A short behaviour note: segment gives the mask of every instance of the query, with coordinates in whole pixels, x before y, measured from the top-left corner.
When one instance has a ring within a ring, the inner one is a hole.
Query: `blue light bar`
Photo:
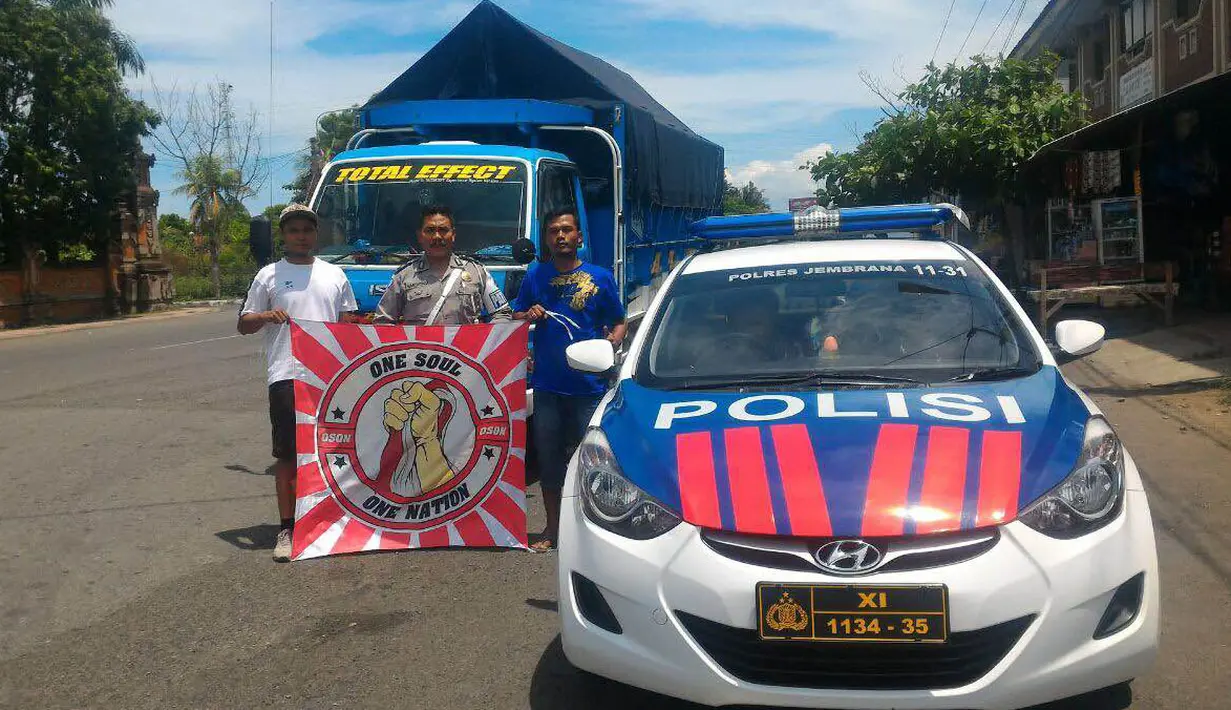
[[[800,214],[782,213],[711,217],[692,223],[690,233],[696,237],[713,240],[786,237],[811,237],[863,232],[910,231],[922,232],[921,238],[942,238],[932,233],[934,228],[956,219],[969,228],[968,220],[960,208],[947,204],[909,204],[905,205],[877,206],[835,209],[812,208]]]

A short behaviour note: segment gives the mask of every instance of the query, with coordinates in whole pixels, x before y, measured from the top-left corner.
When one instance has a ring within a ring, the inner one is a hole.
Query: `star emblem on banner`
[[[335,408],[331,413],[335,420],[343,420],[345,415],[345,411],[340,408]]]
[[[482,455],[489,460],[495,458],[495,453],[493,449],[489,447],[485,447]]]
[[[335,467],[343,467],[346,463],[346,459],[341,456],[335,456],[333,463]]]
[[[496,409],[490,404],[484,407],[483,407],[481,411],[484,417],[489,417],[493,415]]]

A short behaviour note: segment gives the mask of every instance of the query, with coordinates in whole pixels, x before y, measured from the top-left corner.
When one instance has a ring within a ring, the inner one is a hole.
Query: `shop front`
[[[1170,268],[1180,306],[1214,310],[1231,310],[1231,251],[1226,243],[1231,237],[1231,130],[1231,75],[1222,75],[1136,106],[1059,139],[1041,149],[1025,164],[1022,175],[1039,187],[1040,199],[1027,209],[1035,210],[1036,238],[1029,246],[1029,282],[1037,289],[1045,280],[1049,288],[1073,289],[1126,285],[1122,291],[1137,292],[1147,289],[1126,286],[1163,282]],[[1116,289],[1099,289],[1103,293],[1114,293]]]

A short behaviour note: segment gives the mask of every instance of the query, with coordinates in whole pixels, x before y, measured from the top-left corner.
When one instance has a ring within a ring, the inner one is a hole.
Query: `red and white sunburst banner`
[[[525,476],[527,323],[519,322],[457,326],[391,326],[291,321],[291,349],[299,373],[295,383],[298,464],[293,560],[352,552],[457,546],[526,548]]]

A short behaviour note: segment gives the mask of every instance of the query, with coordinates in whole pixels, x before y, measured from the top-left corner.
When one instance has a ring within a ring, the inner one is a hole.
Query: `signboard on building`
[[[814,197],[806,197],[804,198],[789,198],[788,203],[789,212],[796,213],[818,205],[818,198]]]
[[[1139,64],[1123,74],[1119,81],[1119,93],[1118,110],[1123,110],[1152,99],[1154,95],[1154,87],[1155,83],[1153,62],[1148,60]]]

